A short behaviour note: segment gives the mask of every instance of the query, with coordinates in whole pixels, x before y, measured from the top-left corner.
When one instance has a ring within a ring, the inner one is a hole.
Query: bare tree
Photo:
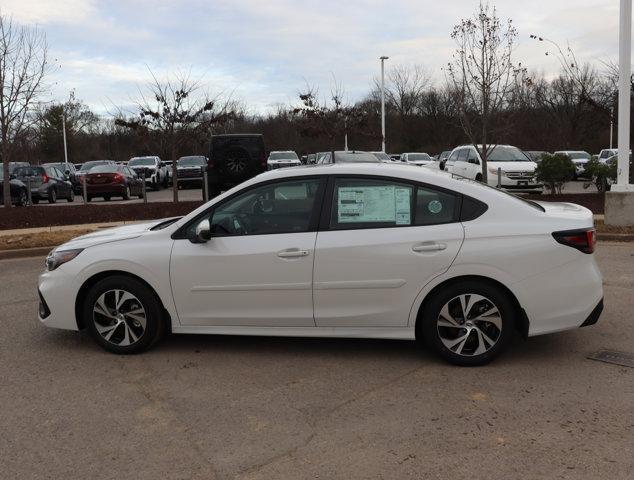
[[[43,91],[43,80],[47,71],[47,45],[44,33],[36,29],[19,26],[10,18],[0,14],[0,153],[3,165],[3,198],[5,208],[9,208],[11,204],[9,170],[9,163],[15,150],[14,141],[22,135],[31,120],[30,111],[38,97]]]
[[[180,74],[161,82],[151,70],[152,82],[147,86],[148,94],[141,93],[141,99],[137,105],[139,111],[138,115],[127,118],[121,113],[116,120],[116,125],[130,128],[146,139],[154,134],[158,136],[163,151],[168,153],[172,158],[173,186],[173,196],[174,202],[178,202],[178,184],[176,160],[178,151],[191,137],[210,132],[213,126],[225,122],[232,117],[232,110],[233,102],[228,101],[222,104],[217,97],[212,98],[207,94],[202,92],[202,86],[198,81],[191,79],[190,74]]]
[[[453,28],[451,35],[457,45],[452,61],[448,64],[446,72],[450,86],[455,93],[455,99],[463,131],[482,157],[482,181],[487,183],[487,155],[491,150],[489,143],[490,136],[495,134],[494,121],[500,117],[507,105],[514,86],[522,69],[520,65],[514,65],[512,57],[517,32],[510,19],[504,24],[500,21],[495,8],[481,2],[474,18],[464,19]]]
[[[398,114],[403,118],[416,113],[419,107],[423,95],[430,84],[431,78],[429,74],[423,66],[419,65],[408,66],[406,65],[395,65],[389,69],[387,73],[386,92],[386,98],[388,105],[395,109]],[[380,81],[375,78],[375,87],[380,93]]]

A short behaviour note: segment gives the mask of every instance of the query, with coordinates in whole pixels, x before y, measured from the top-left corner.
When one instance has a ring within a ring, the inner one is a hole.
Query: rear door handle
[[[291,249],[282,250],[277,253],[277,256],[281,258],[291,258],[304,257],[309,255],[309,251],[307,250],[303,250],[295,248],[291,248]]]
[[[425,243],[416,245],[411,248],[415,252],[426,252],[441,251],[446,249],[447,245],[443,243],[438,243],[432,242],[434,243]]]

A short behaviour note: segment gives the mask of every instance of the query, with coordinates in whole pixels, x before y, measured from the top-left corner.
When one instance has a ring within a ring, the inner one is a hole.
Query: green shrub
[[[596,186],[599,192],[605,192],[608,188],[609,183],[608,180],[612,180],[612,184],[616,182],[617,172],[617,161],[615,160],[608,163],[603,163],[595,159],[591,159],[586,166],[586,174]]]
[[[536,169],[536,177],[538,181],[543,182],[546,187],[550,190],[552,194],[561,194],[565,182],[572,180],[575,174],[575,165],[568,156],[559,154],[555,155],[545,154]]]

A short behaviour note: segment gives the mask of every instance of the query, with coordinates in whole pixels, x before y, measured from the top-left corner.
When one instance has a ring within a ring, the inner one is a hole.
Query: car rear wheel
[[[74,202],[74,192],[71,190],[67,199],[68,202]]]
[[[85,299],[83,307],[83,320],[94,340],[102,347],[111,352],[121,354],[139,353],[153,346],[161,338],[165,323],[160,302],[153,291],[147,286],[136,279],[124,276],[115,275],[101,280],[91,288]]]
[[[109,201],[111,200],[111,196],[109,195],[104,195],[104,201]]]
[[[56,203],[57,199],[57,194],[55,189],[53,188],[52,187],[48,194],[48,203],[52,204]]]
[[[515,318],[515,310],[512,302],[508,295],[498,287],[491,284],[473,281],[465,281],[451,285],[434,296],[426,306],[421,320],[417,326],[417,336],[422,336],[428,346],[450,363],[463,366],[473,366],[486,364],[505,349],[512,337]]]

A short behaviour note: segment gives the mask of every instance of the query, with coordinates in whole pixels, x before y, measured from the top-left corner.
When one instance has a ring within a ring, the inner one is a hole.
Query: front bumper
[[[75,312],[75,301],[79,289],[74,276],[64,272],[63,265],[52,272],[46,271],[40,275],[38,283],[38,295],[40,299],[40,308],[38,312],[38,318],[44,325],[49,327],[70,330],[78,330],[77,322]]]
[[[282,168],[293,167],[299,166],[302,164],[300,163],[293,163],[290,162],[286,163],[267,163],[267,170],[270,170]]]

